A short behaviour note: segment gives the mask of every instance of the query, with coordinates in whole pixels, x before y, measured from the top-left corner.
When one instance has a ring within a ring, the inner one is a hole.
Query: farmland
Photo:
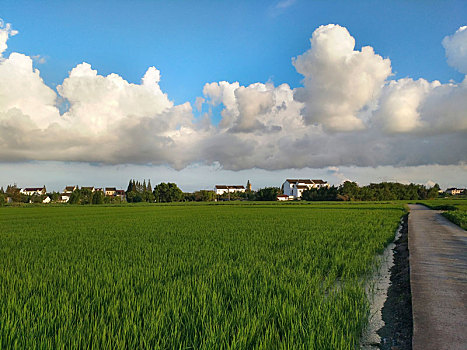
[[[442,215],[454,223],[466,230],[467,230],[467,199],[455,199],[449,198],[447,199],[441,199],[429,201],[423,201],[419,202],[433,209],[438,210],[446,210]]]
[[[358,347],[359,339],[368,317],[369,304],[365,296],[365,277],[372,272],[375,257],[392,240],[404,210],[401,204],[329,204],[318,203],[311,205],[272,204],[105,206],[86,207],[76,206],[0,208],[0,348],[132,348],[191,349],[220,348],[241,349],[250,348],[273,349],[350,349]]]

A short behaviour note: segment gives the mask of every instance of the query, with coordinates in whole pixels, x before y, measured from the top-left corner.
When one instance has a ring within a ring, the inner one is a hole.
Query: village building
[[[327,182],[320,179],[286,179],[282,186],[282,190],[284,195],[288,196],[292,199],[300,199],[302,195],[303,191],[308,190],[313,188],[318,189],[322,187],[331,187]]]
[[[63,193],[70,193],[70,194],[74,191],[78,189],[78,186],[66,186],[64,190],[63,189]]]
[[[114,187],[106,187],[105,190],[105,195],[108,196],[115,196],[116,194],[117,189]]]
[[[20,189],[20,193],[26,195],[30,196],[35,195],[45,195],[46,193],[46,188],[45,186],[43,187],[38,187],[26,188]]]
[[[463,193],[464,193],[465,189],[455,188],[449,188],[444,192],[451,195],[459,195]]]
[[[122,202],[123,201],[126,199],[125,190],[116,190],[115,195],[115,196],[120,198]]]
[[[67,203],[69,201],[71,194],[72,193],[63,193],[59,195],[59,197],[58,201],[63,203]]]
[[[41,202],[46,204],[51,202],[51,198],[48,196],[42,200],[43,201]]]
[[[290,197],[287,195],[278,195],[276,199],[279,201],[286,201],[290,200]],[[292,198],[293,200],[293,197]]]
[[[216,194],[217,195],[221,195],[225,193],[244,192],[245,192],[245,188],[244,186],[236,185],[216,185],[214,189]]]

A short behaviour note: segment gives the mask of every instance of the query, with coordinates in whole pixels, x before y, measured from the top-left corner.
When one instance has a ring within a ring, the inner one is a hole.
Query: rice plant
[[[375,257],[393,238],[403,211],[402,206],[389,204],[327,205],[317,203],[313,205],[165,205],[109,207],[44,207],[0,208],[0,348],[34,349],[38,348],[161,349],[350,349],[358,347],[359,337],[366,324],[369,310],[364,290],[365,276],[372,271]]]

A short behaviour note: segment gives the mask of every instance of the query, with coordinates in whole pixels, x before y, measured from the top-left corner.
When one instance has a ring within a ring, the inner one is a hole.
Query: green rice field
[[[433,209],[444,210],[458,210],[467,211],[467,199],[459,199],[448,198],[444,199],[439,199],[420,201],[418,202],[429,207]]]
[[[452,222],[466,230],[467,230],[467,199],[456,199],[449,198],[445,199],[441,199],[426,201],[419,202],[433,209],[442,210],[446,211],[442,214],[444,216]]]
[[[189,205],[104,206],[0,207],[0,348],[33,349],[41,348],[122,349],[356,349],[368,318],[369,304],[365,294],[365,281],[374,268],[375,257],[393,239],[401,217],[405,212],[402,204],[268,204],[249,203],[232,205],[193,204]]]

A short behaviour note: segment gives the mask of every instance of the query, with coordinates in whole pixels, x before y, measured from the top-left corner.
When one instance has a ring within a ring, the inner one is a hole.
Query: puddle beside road
[[[369,323],[362,336],[360,344],[362,350],[373,350],[380,349],[381,338],[377,333],[385,324],[382,315],[382,309],[387,299],[391,276],[391,269],[394,264],[394,249],[396,246],[395,242],[400,238],[403,225],[400,224],[394,239],[386,248],[383,253],[377,257],[377,267],[373,275],[369,280],[366,287],[366,293],[370,303],[370,310]]]

